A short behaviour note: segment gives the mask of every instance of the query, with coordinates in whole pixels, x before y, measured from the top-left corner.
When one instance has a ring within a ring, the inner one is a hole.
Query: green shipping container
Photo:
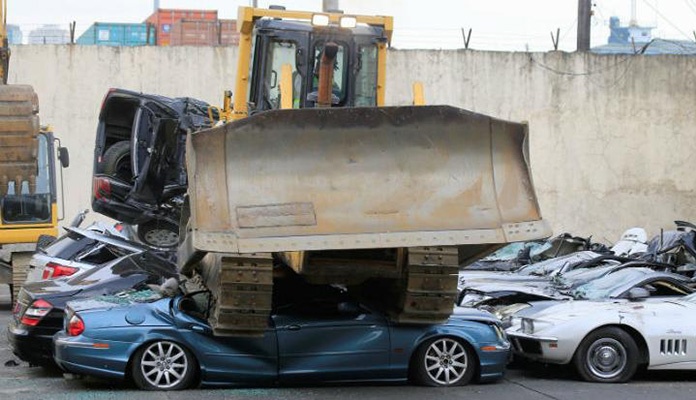
[[[145,23],[110,23],[96,22],[91,26],[76,41],[77,44],[86,45],[124,46],[133,46],[154,45],[156,31],[153,25]]]

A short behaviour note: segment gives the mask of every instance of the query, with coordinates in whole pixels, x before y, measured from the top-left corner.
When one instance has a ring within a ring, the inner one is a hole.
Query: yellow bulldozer
[[[388,49],[393,29],[392,17],[290,11],[277,7],[266,9],[240,7],[237,23],[240,34],[235,91],[226,92],[218,126],[188,134],[186,147],[188,194],[182,213],[179,254],[181,273],[197,278],[212,291],[213,302],[209,319],[216,335],[263,334],[271,310],[274,266],[287,265],[311,283],[332,283],[346,286],[388,312],[394,322],[429,324],[446,320],[452,312],[456,294],[458,266],[511,242],[549,237],[550,230],[541,216],[531,177],[527,145],[528,126],[448,106],[385,106]]]
[[[58,218],[56,174],[55,158],[57,154],[63,168],[69,164],[67,149],[56,145],[57,140],[49,127],[40,127],[38,112],[38,97],[30,85],[7,85],[10,53],[6,26],[7,4],[5,0],[0,0],[0,188],[0,283],[9,284],[14,297],[25,280],[29,260],[37,245],[45,244],[57,235]]]

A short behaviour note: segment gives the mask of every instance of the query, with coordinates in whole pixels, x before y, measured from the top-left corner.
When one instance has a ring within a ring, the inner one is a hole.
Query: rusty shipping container
[[[170,45],[175,46],[235,46],[239,44],[239,33],[236,28],[236,20],[220,20],[216,21],[183,19],[174,23],[170,35]]]
[[[166,46],[171,44],[171,35],[174,24],[183,19],[198,20],[217,21],[218,17],[217,10],[200,10],[178,9],[159,9],[148,17],[144,22],[153,24],[157,27],[156,32],[156,44],[160,46]]]
[[[181,19],[173,24],[170,34],[170,45],[175,46],[215,46],[218,42],[218,21]]]
[[[222,46],[238,46],[240,36],[237,30],[237,25],[236,20],[230,20],[220,19],[218,24],[219,30],[218,44]]]

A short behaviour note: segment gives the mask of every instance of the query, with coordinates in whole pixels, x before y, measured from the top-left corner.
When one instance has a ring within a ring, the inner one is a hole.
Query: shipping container
[[[236,20],[231,20],[219,19],[219,36],[218,45],[227,46],[238,46],[240,36],[237,27]]]
[[[95,22],[77,39],[76,43],[82,45],[126,46],[140,46],[149,44],[154,46],[155,42],[155,29],[154,25],[143,23],[113,23]]]
[[[170,32],[170,45],[175,46],[236,46],[239,42],[239,33],[236,29],[236,20],[220,20],[216,21],[202,20],[183,19],[174,23]]]
[[[170,35],[170,45],[175,46],[215,46],[218,42],[218,21],[182,19],[173,23]]]
[[[19,26],[15,25],[8,24],[7,27],[7,32],[8,44],[13,45],[22,44],[23,40],[23,35],[21,30]]]
[[[65,44],[70,42],[70,38],[69,31],[61,27],[63,25],[51,24],[43,25],[29,32],[28,39],[28,44]]]
[[[236,46],[239,42],[239,33],[236,29],[236,20],[220,20],[216,21],[183,19],[173,24],[170,34],[170,45],[175,46]]]
[[[174,23],[183,19],[217,21],[217,10],[197,10],[175,9],[159,9],[148,17],[145,22],[153,24],[156,28],[156,44],[160,46],[166,46],[171,44],[171,33]]]

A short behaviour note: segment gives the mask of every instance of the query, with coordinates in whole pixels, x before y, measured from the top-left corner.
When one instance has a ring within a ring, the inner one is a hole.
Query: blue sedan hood
[[[466,320],[482,322],[489,323],[499,323],[500,320],[492,314],[486,311],[480,310],[473,308],[455,306],[453,313],[450,318],[450,321],[455,320]]]

